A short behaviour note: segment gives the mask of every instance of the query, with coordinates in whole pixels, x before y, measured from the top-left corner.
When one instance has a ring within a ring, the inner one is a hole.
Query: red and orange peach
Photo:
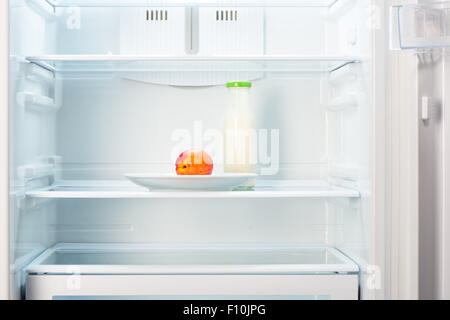
[[[211,175],[213,171],[213,161],[211,157],[205,151],[201,150],[192,149],[184,152],[179,156],[176,162],[176,171],[178,175]]]

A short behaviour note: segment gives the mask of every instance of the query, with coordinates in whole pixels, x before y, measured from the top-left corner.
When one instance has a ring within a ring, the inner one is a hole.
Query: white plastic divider
[[[125,300],[129,299],[137,300],[255,300],[358,300],[359,274],[322,274],[286,274],[282,275],[274,274],[258,274],[254,275],[240,274],[220,275],[216,274],[210,275],[199,274],[189,275],[49,275],[28,275],[26,279],[26,299],[35,300],[112,300]],[[82,283],[81,288],[77,283]]]

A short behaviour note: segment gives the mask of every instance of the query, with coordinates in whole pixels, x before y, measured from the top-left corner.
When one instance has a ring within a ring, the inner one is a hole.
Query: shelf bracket
[[[49,97],[36,94],[28,92],[18,92],[17,95],[17,102],[20,106],[28,108],[34,111],[47,112],[57,112],[61,107],[59,104],[55,103],[54,99]]]
[[[51,3],[46,0],[34,1],[36,0],[25,0],[25,2],[28,6],[28,7],[45,18],[51,20],[55,19],[55,8]]]
[[[17,168],[17,175],[19,179],[23,180],[25,185],[27,181],[35,180],[41,178],[49,177],[53,180],[57,179],[57,174],[59,170],[60,163],[62,162],[62,158],[58,156],[48,156],[44,157],[39,157],[36,164],[27,165],[21,166]]]

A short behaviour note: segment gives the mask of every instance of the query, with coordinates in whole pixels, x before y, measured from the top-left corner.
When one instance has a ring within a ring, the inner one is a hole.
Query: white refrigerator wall
[[[50,226],[54,223],[55,204],[47,203],[31,203],[25,200],[24,192],[28,189],[48,184],[50,179],[47,170],[50,160],[56,153],[56,114],[31,108],[29,99],[52,96],[56,94],[53,76],[45,71],[22,62],[23,57],[31,53],[38,53],[50,51],[55,44],[55,40],[51,21],[46,20],[43,16],[32,9],[23,1],[10,1],[9,48],[10,52],[9,69],[9,176],[10,190],[9,207],[10,269],[10,298],[20,298],[20,288],[22,273],[21,268],[26,264],[37,254],[56,241],[54,235],[50,230]]]
[[[361,199],[350,206],[336,208],[342,215],[342,234],[336,238],[334,245],[354,259],[360,266],[360,293],[362,299],[384,298],[386,294],[387,275],[385,269],[384,217],[386,208],[384,196],[386,185],[385,159],[386,101],[385,95],[386,75],[387,32],[386,23],[388,6],[382,1],[345,1],[335,10],[339,13],[339,19],[331,20],[328,27],[328,44],[332,44],[334,39],[339,39],[336,44],[341,50],[362,55],[363,63],[330,75],[329,86],[331,101],[345,99],[355,102],[356,108],[344,108],[337,112],[328,112],[329,158],[328,176],[337,183],[357,189],[361,192]]]
[[[1,17],[0,32],[0,67],[2,71],[0,78],[0,117],[1,121],[0,128],[0,224],[1,228],[0,251],[0,283],[2,283],[0,290],[0,299],[8,299],[9,295],[9,260],[10,262],[9,249],[10,245],[9,238],[9,200],[9,185],[8,158],[9,154],[8,150],[9,138],[8,130],[9,122],[8,113],[9,109],[8,96],[8,90],[9,76],[8,72],[9,58],[9,48],[8,44],[9,32],[9,2],[3,1],[0,6]]]
[[[374,134],[372,39],[371,1],[343,1],[329,12],[324,9],[265,9],[264,48],[266,54],[322,55],[327,54],[358,55],[364,57],[361,63],[336,74],[264,74],[253,82],[252,94],[256,108],[257,128],[280,130],[280,171],[263,179],[324,180],[359,190],[363,198],[349,203],[322,199],[173,200],[76,200],[22,201],[26,190],[51,183],[53,179],[82,180],[120,180],[125,173],[145,171],[156,172],[170,172],[174,170],[172,151],[176,143],[171,138],[176,129],[185,129],[192,133],[200,120],[203,130],[220,128],[226,105],[227,92],[223,85],[195,87],[163,86],[142,81],[134,81],[123,75],[102,73],[53,75],[21,61],[19,57],[47,54],[120,54],[120,10],[99,8],[57,9],[55,15],[43,13],[41,9],[31,9],[21,0],[12,0],[11,4],[10,143],[11,206],[10,210],[12,269],[17,268],[45,248],[59,242],[254,243],[324,244],[338,247],[363,266],[372,264],[373,214],[372,207],[373,187],[372,183]],[[53,113],[27,108],[23,93],[53,99],[59,111]],[[20,279],[12,279],[12,297],[19,297]],[[343,107],[330,111],[330,105],[338,105],[342,99],[350,99],[351,108]],[[369,297],[368,288],[362,286],[362,297]]]

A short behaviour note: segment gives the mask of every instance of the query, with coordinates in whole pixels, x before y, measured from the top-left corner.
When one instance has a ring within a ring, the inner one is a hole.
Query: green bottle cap
[[[247,82],[241,81],[243,82],[228,82],[226,85],[227,88],[250,88],[252,87],[252,83],[251,82]]]

